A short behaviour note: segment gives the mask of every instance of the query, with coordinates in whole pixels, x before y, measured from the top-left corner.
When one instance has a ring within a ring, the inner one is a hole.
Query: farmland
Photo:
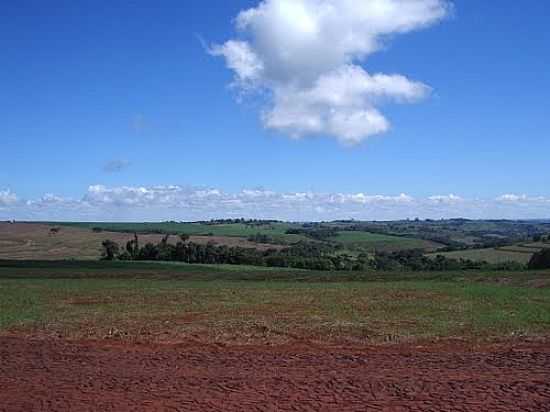
[[[468,259],[476,261],[485,261],[494,264],[509,262],[515,262],[523,264],[527,264],[530,260],[533,254],[550,245],[550,244],[538,242],[540,243],[532,243],[512,245],[494,248],[476,249],[465,250],[450,252],[440,252],[431,254],[431,256],[442,255],[449,258],[460,259]]]
[[[523,264],[528,264],[533,252],[527,253],[518,252],[514,250],[504,250],[492,248],[487,248],[485,249],[475,249],[460,251],[431,254],[431,256],[442,255],[449,258],[462,259],[469,259],[479,261],[483,260],[495,264],[513,261]]]
[[[181,409],[197,411],[213,408],[234,411],[270,404],[284,409],[316,407],[339,411],[349,406],[390,408],[414,404],[424,410],[452,409],[459,404],[476,411],[482,394],[484,408],[511,410],[521,404],[528,410],[541,410],[550,398],[550,354],[547,343],[550,332],[550,271],[518,272],[504,276],[497,273],[472,272],[340,274],[245,267],[238,269],[221,266],[127,262],[61,262],[13,261],[0,263],[0,404],[8,411],[35,409],[45,404],[52,410],[115,410],[119,411]]]
[[[145,223],[106,223],[98,222],[94,223],[68,222],[56,223],[54,222],[49,225],[58,225],[89,229],[100,228],[107,232],[146,233],[176,234],[184,233],[191,235],[208,236],[249,237],[247,236],[258,234],[268,235],[279,241],[290,242],[295,242],[304,238],[300,236],[286,234],[286,230],[292,226],[291,224],[279,222],[272,222],[264,224],[252,224],[234,223],[226,224],[222,223],[218,224],[175,222]]]
[[[67,259],[86,260],[98,260],[101,256],[101,242],[106,239],[111,239],[123,245],[134,237],[131,232],[112,232],[104,231],[98,232],[83,226],[24,223],[9,224],[0,222],[0,259],[31,259],[63,260]],[[233,236],[219,236],[193,235],[190,239],[194,242],[201,244],[206,244],[210,242],[223,245],[263,249],[277,247],[273,245],[264,245],[250,242],[245,238]],[[140,239],[144,243],[150,242],[157,243],[163,238],[162,234],[149,233],[140,235]],[[55,233],[51,232],[52,227],[60,230]],[[178,237],[174,236],[169,241],[175,242]]]
[[[365,232],[348,232],[344,231],[338,233],[338,235],[330,239],[343,244],[347,247],[370,252],[379,251],[394,251],[406,249],[420,249],[428,251],[436,250],[444,245],[438,243],[419,239]]]
[[[220,341],[227,343],[287,343],[297,338],[323,342],[383,343],[389,339],[395,342],[448,338],[458,336],[474,340],[507,337],[518,335],[547,335],[550,328],[550,273],[522,273],[509,277],[480,273],[408,274],[365,275],[361,278],[343,276],[339,278],[316,272],[278,272],[245,268],[239,273],[223,267],[154,264],[94,265],[78,269],[77,265],[27,263],[0,266],[0,329],[25,331],[74,339],[92,338],[101,339],[116,331],[118,338],[133,340],[175,340],[193,337],[210,343]]]
[[[102,254],[102,241],[107,240],[114,242],[124,249],[126,244],[134,239],[131,229],[138,230],[140,245],[159,244],[166,235],[168,244],[175,246],[180,240],[179,235],[185,234],[191,244],[224,246],[229,248],[252,249],[259,251],[280,250],[299,244],[319,248],[330,249],[339,254],[352,253],[366,253],[373,254],[377,251],[388,251],[418,248],[428,251],[434,250],[441,245],[425,240],[364,232],[338,232],[336,236],[321,240],[312,239],[305,234],[286,233],[293,224],[273,223],[246,224],[242,223],[220,224],[176,224],[109,224],[91,223],[87,224],[19,223],[0,223],[0,259],[79,260],[98,260]]]
[[[544,231],[548,228],[545,223],[467,221],[383,222],[288,223],[272,221],[247,221],[239,219],[231,221],[219,221],[188,223],[167,222],[159,223],[0,223],[0,259],[71,260],[98,260],[105,254],[102,244],[106,239],[116,246],[119,253],[111,258],[142,260],[168,260],[192,263],[249,265],[342,270],[363,270],[371,268],[404,269],[487,268],[491,265],[505,265],[509,270],[511,262],[521,267],[527,265],[534,253],[550,245]],[[135,256],[125,252],[129,243],[134,241],[136,234],[142,250],[131,251]],[[408,251],[424,254],[429,260],[424,260]],[[183,234],[188,243],[178,246]],[[440,259],[432,264],[429,259]]]
[[[42,409],[65,411],[76,410],[243,410],[275,405],[278,409],[319,410],[394,410],[397,406],[404,410],[452,410],[459,404],[467,410],[514,410],[519,404],[526,410],[543,410],[550,400],[550,350],[550,270],[526,270],[524,265],[503,269],[470,265],[463,270],[459,259],[527,262],[533,253],[547,246],[546,238],[533,241],[523,226],[491,247],[478,247],[495,239],[472,234],[472,229],[438,241],[431,232],[402,233],[389,223],[361,226],[356,223],[319,224],[191,223],[184,226],[115,226],[91,224],[0,223],[0,388],[0,409],[11,411]],[[260,255],[270,250],[326,252],[335,261],[359,258],[392,263],[383,269],[370,264],[362,268],[332,267],[328,270],[246,265],[189,263],[185,261],[101,259],[100,244],[107,238],[122,245],[134,239],[133,230],[138,231],[140,244],[156,244],[169,250],[203,244],[199,251],[215,250],[214,243],[230,250],[253,250]],[[441,254],[456,258],[459,265],[422,271],[415,264],[442,261]],[[443,251],[456,246],[466,250]],[[405,262],[396,269],[392,269],[395,262]],[[178,234],[190,236],[184,243]],[[453,243],[462,236],[464,243]]]

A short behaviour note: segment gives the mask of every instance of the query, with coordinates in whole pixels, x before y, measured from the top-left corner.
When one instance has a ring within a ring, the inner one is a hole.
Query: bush
[[[546,248],[538,252],[533,255],[528,265],[528,269],[550,269],[550,248]]]
[[[102,252],[102,256],[103,260],[113,260],[117,258],[118,258],[119,253],[120,249],[119,245],[115,242],[110,240],[106,240],[102,242],[103,251]]]

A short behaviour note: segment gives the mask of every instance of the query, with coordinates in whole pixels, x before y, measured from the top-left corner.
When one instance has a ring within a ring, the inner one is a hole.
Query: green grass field
[[[207,235],[237,237],[242,237],[246,238],[252,235],[259,234],[270,236],[277,242],[289,244],[305,240],[312,240],[303,235],[285,234],[289,228],[301,227],[299,225],[288,223],[274,223],[257,226],[239,223],[225,224],[213,224],[165,222],[159,223],[108,223],[94,222],[90,223],[70,222],[58,224],[62,225],[88,229],[100,228],[106,231],[119,232],[132,232],[145,233],[153,231],[160,231],[173,234],[185,233],[191,235]],[[350,232],[344,231],[330,240],[339,242],[351,247],[369,252],[376,250],[393,251],[404,249],[416,249],[434,250],[443,245],[425,240],[398,236],[386,235],[364,232]]]
[[[419,239],[388,235],[355,231],[344,232],[339,232],[338,236],[332,238],[331,240],[342,243],[349,247],[362,249],[369,252],[374,252],[375,250],[384,251],[395,251],[405,249],[416,249],[433,250],[443,246],[436,243]]]
[[[211,342],[256,343],[261,342],[282,343],[297,339],[375,343],[458,337],[469,339],[509,338],[526,335],[547,335],[550,331],[550,272],[516,272],[505,277],[498,273],[365,273],[359,278],[311,272],[260,271],[256,268],[233,269],[195,265],[130,264],[91,262],[82,265],[78,262],[3,262],[0,266],[0,330],[79,339],[117,338],[140,341],[173,341],[190,338]]]
[[[295,242],[305,238],[303,236],[295,235],[289,235],[285,233],[292,225],[287,223],[276,223],[256,226],[238,223],[230,224],[215,224],[209,225],[197,223],[183,223],[171,222],[149,223],[113,223],[91,222],[87,223],[75,222],[70,222],[66,223],[57,223],[57,225],[68,226],[91,229],[96,228],[100,228],[106,231],[121,232],[136,232],[141,233],[155,231],[161,231],[165,233],[176,234],[184,233],[190,235],[206,235],[211,234],[215,236],[247,237],[258,233],[267,235],[277,239],[282,239],[291,242]]]
[[[519,250],[516,246],[496,249],[492,248],[484,249],[475,249],[441,253],[434,253],[429,256],[435,256],[440,254],[449,258],[460,259],[469,259],[475,261],[484,261],[495,264],[509,262],[517,262],[522,264],[526,264],[529,262],[534,251]]]

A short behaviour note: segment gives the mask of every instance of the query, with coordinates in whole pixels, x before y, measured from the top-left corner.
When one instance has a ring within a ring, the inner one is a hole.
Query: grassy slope
[[[489,263],[502,263],[511,261],[526,264],[529,262],[534,253],[549,245],[541,243],[533,243],[529,244],[524,244],[500,247],[496,248],[477,249],[440,253],[433,253],[428,256],[435,256],[440,254],[450,258],[460,259],[460,258],[473,260],[476,261],[486,261]]]
[[[243,224],[222,224],[210,225],[195,223],[179,223],[173,222],[151,223],[103,223],[99,222],[91,223],[68,222],[57,224],[91,229],[97,227],[107,231],[120,231],[135,232],[160,231],[176,234],[185,233],[191,235],[203,235],[212,234],[216,236],[224,236],[247,237],[258,233],[293,242],[305,239],[301,236],[295,235],[288,235],[284,232],[293,225],[285,223],[277,223],[259,226],[254,226]]]
[[[62,226],[57,234],[50,234],[51,226],[44,224],[30,224],[26,223],[8,224],[0,221],[0,259],[23,259],[38,260],[47,259],[52,260],[73,259],[82,260],[87,259],[96,260],[101,257],[101,243],[107,239],[113,240],[124,248],[127,242],[133,238],[133,233],[103,231],[98,233],[84,226]],[[199,236],[193,235],[189,240],[193,242],[203,244],[210,242],[220,245],[235,246],[265,250],[269,248],[283,248],[285,245],[261,244],[248,241],[246,237],[226,236]],[[164,235],[159,234],[140,234],[139,239],[141,245],[160,242]],[[180,239],[176,236],[171,236],[168,241],[174,244]]]
[[[114,333],[117,337],[141,340],[171,340],[191,337],[214,341],[247,343],[261,341],[279,342],[300,337],[327,340],[379,341],[442,337],[491,338],[525,334],[548,334],[550,330],[550,288],[536,288],[531,286],[550,286],[550,272],[518,272],[503,278],[498,273],[474,273],[415,274],[411,273],[364,274],[366,281],[340,281],[345,275],[296,272],[259,272],[250,267],[238,273],[223,267],[215,268],[192,265],[127,264],[111,263],[103,265],[88,263],[83,268],[74,263],[3,263],[0,267],[0,330],[25,331],[79,338],[102,338]],[[297,283],[291,279],[311,280]],[[77,275],[82,279],[67,279]],[[244,281],[240,279],[259,279],[255,281]]]
[[[441,246],[437,243],[423,240],[403,237],[364,232],[339,232],[338,236],[331,239],[345,245],[360,248],[370,252],[377,250],[394,251],[402,249],[417,249],[434,250]]]
[[[247,237],[258,233],[270,236],[277,240],[292,243],[302,240],[312,240],[302,235],[293,235],[284,233],[290,228],[298,226],[288,223],[277,223],[259,226],[254,226],[243,224],[224,224],[208,225],[196,223],[183,223],[166,222],[162,223],[61,223],[61,225],[67,225],[90,229],[96,227],[109,231],[131,231],[144,232],[154,230],[159,230],[171,233],[185,233],[195,235],[205,235],[210,233],[217,236]],[[371,252],[375,249],[392,250],[418,248],[430,250],[435,249],[441,245],[425,240],[364,232],[340,232],[339,236],[330,239],[348,245],[353,245]]]
[[[476,261],[484,260],[490,263],[502,263],[510,261],[517,262],[524,264],[528,263],[534,253],[539,251],[544,248],[550,248],[550,243],[546,242],[525,242],[525,243],[495,248],[476,249],[441,253],[433,253],[428,256],[434,256],[441,254],[450,258],[461,259],[459,258],[470,259]]]
[[[415,281],[391,283],[319,283],[199,281],[119,280],[62,280],[20,279],[16,280],[0,280],[0,328],[38,328],[45,332],[54,332],[66,336],[85,337],[101,337],[116,329],[134,338],[145,330],[149,334],[165,334],[169,337],[200,335],[212,339],[240,339],[253,333],[318,337],[384,339],[387,335],[400,339],[411,338],[463,336],[468,337],[499,337],[522,333],[544,334],[550,332],[550,289],[519,288],[484,284],[467,284],[427,281]]]

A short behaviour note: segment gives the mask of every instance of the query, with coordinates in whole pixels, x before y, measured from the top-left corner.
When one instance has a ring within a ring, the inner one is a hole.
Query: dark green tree
[[[139,254],[139,240],[137,234],[138,233],[134,233],[134,239],[127,242],[126,246],[126,250],[131,258],[133,260],[138,259],[137,258]]]
[[[532,257],[527,267],[534,270],[543,269],[550,269],[550,248],[547,248],[535,253]]]
[[[103,251],[102,252],[102,256],[103,260],[113,260],[117,258],[119,254],[119,245],[115,242],[111,240],[106,240],[102,242]]]

